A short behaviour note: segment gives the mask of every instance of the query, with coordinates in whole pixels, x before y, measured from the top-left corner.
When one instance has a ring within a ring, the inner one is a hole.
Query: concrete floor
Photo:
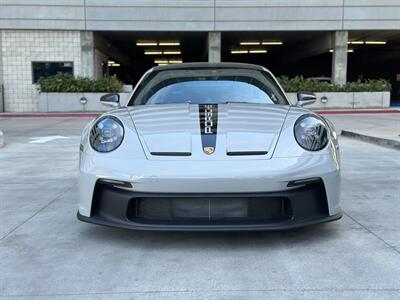
[[[326,115],[326,117],[332,120],[335,124],[337,131],[339,132],[344,129],[347,130],[365,135],[398,141],[400,141],[400,114],[398,113],[396,114],[356,114],[334,115]]]
[[[0,127],[6,135],[6,146],[0,149],[0,299],[240,299],[325,299],[342,298],[365,299],[400,299],[400,152],[342,138],[343,180],[342,198],[345,215],[340,221],[302,229],[280,232],[226,233],[202,233],[142,232],[108,228],[79,222],[75,217],[77,206],[77,162],[80,130],[89,119],[58,118],[34,119],[0,119]],[[56,138],[47,142],[39,137],[60,135],[67,138]],[[340,122],[341,117],[331,117],[334,122]]]

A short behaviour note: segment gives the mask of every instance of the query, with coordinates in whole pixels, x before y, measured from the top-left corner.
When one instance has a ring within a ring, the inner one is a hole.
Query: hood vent
[[[232,152],[227,152],[227,155],[230,156],[241,156],[258,155],[264,155],[268,154],[268,151],[230,151]]]
[[[151,155],[158,156],[191,156],[191,152],[151,152]]]

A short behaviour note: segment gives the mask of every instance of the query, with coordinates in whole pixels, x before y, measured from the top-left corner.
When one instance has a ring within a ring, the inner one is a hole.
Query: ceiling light
[[[249,53],[254,54],[268,53],[267,52],[267,50],[263,49],[259,49],[255,50],[250,50]]]
[[[169,60],[168,62],[171,64],[178,64],[182,63],[182,60]]]
[[[121,64],[111,60],[107,62],[107,65],[110,67],[119,67],[120,65]]]
[[[388,43],[385,41],[365,41],[365,44],[370,45],[384,45]]]
[[[163,54],[166,55],[180,55],[181,53],[181,51],[164,51]]]
[[[279,41],[266,41],[262,42],[262,45],[283,45],[283,42]]]
[[[155,62],[153,63],[160,64],[168,64],[168,60],[165,60],[157,59],[153,61]]]
[[[176,41],[172,41],[174,42],[159,42],[158,45],[161,46],[180,46],[180,42]]]
[[[168,65],[168,63],[158,63],[158,66],[164,66]]]
[[[364,41],[349,41],[348,44],[359,45],[365,44],[364,43]]]
[[[162,51],[145,51],[144,54],[147,55],[162,55]]]
[[[354,49],[349,49],[348,48],[347,53],[354,53]],[[332,49],[330,49],[329,52],[332,53],[335,51]]]
[[[260,45],[260,42],[256,41],[244,41],[239,43],[241,44],[239,45]]]
[[[233,50],[232,49],[231,54],[247,54],[248,52],[248,50]]]
[[[137,43],[136,41],[136,46],[157,46],[157,42],[153,41],[138,41]]]

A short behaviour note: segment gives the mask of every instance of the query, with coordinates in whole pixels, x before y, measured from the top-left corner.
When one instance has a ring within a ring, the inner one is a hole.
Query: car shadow
[[[123,229],[87,224],[81,233],[91,240],[95,239],[100,243],[112,243],[115,245],[134,247],[140,245],[156,244],[157,248],[165,248],[163,249],[182,247],[186,249],[196,249],[200,248],[215,249],[228,246],[232,248],[265,247],[271,248],[276,247],[281,247],[285,244],[303,244],[306,242],[308,246],[338,238],[343,232],[343,225],[340,220],[335,222],[323,224],[314,225],[296,229],[277,231],[261,231],[221,232],[190,232],[182,231],[178,232],[168,231],[144,231]]]

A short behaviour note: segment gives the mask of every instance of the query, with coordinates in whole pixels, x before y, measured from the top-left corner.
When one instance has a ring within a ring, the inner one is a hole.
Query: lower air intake
[[[167,223],[181,224],[184,223],[190,224],[197,223],[221,223],[225,222],[234,223],[243,223],[264,222],[277,221],[291,218],[291,209],[288,199],[280,197],[160,197],[132,198],[128,215],[129,219],[136,222]]]

